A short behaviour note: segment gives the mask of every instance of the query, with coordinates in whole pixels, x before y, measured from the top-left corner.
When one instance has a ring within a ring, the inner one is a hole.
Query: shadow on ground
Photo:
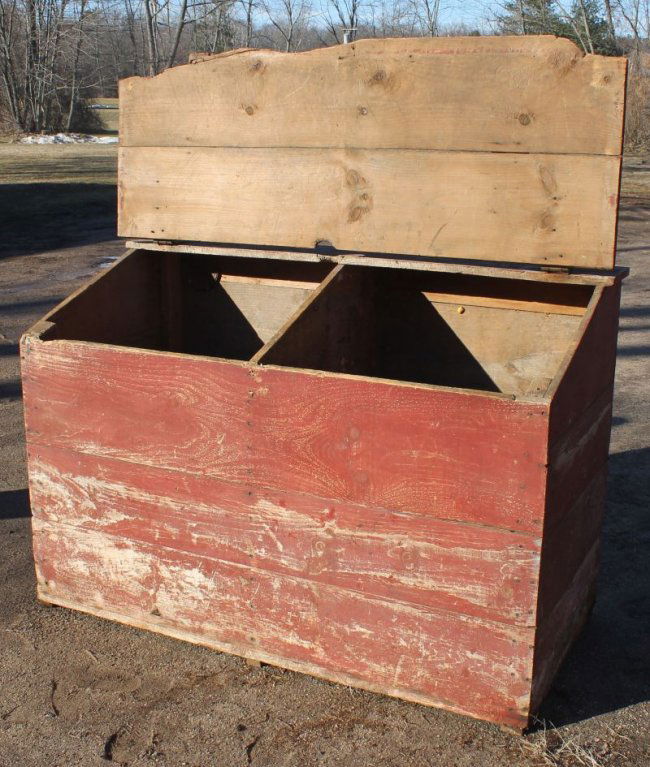
[[[0,184],[0,229],[6,234],[0,242],[0,258],[27,254],[64,247],[90,244],[114,239],[116,228],[116,186],[109,183],[21,183],[17,184]]]
[[[29,495],[27,489],[19,489],[21,490],[0,491],[0,520],[9,519],[25,518],[30,516]]]
[[[650,448],[622,452],[610,456],[607,504],[603,535],[602,559],[596,604],[590,619],[563,666],[538,717],[557,726],[575,722],[650,700],[650,568],[647,563],[650,546]]]

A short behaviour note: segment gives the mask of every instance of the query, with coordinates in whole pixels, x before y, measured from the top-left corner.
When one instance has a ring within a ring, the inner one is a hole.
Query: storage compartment
[[[517,395],[544,395],[576,335],[594,288],[588,285],[538,283],[530,281],[369,267],[181,254],[159,255],[145,250],[135,251],[51,316],[54,326],[46,338],[83,340],[323,371]]]
[[[127,255],[107,272],[99,275],[87,289],[74,295],[51,315],[50,320],[55,325],[43,338],[92,341],[141,348],[172,351],[242,360],[250,359],[306,299],[332,269],[331,264],[272,261],[267,259],[194,256],[189,254],[171,254],[164,256],[147,250],[137,250]]]
[[[580,323],[593,292],[592,286],[540,283],[529,281],[402,270],[347,266],[339,268],[265,348],[254,357],[256,362],[339,372],[444,386],[498,392],[517,395],[541,395],[546,392],[571,344],[575,342]]]

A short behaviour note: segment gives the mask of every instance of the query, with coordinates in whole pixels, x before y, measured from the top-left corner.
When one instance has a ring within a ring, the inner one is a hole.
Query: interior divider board
[[[370,275],[368,269],[338,265],[318,288],[296,311],[269,341],[256,354],[250,362],[261,364],[285,365],[342,372],[359,372],[365,361],[367,373],[368,361],[366,357],[372,352],[370,338],[374,330],[370,316],[363,317],[362,307],[372,301],[372,295],[359,289],[361,274]],[[363,359],[350,360],[350,369],[340,370],[338,356],[341,345],[353,335],[357,335],[357,347],[365,354]],[[354,291],[355,301],[350,302],[349,295]],[[340,300],[342,296],[349,300]]]
[[[390,600],[457,612],[482,619],[526,626],[535,625],[535,602],[541,540],[534,536],[498,529],[460,523],[407,512],[400,513],[296,493],[225,482],[215,478],[132,464],[128,462],[35,445],[29,451],[34,516],[45,522],[69,525],[258,569],[331,585]]]
[[[214,57],[197,64],[172,68],[153,78],[131,78],[120,82],[120,139],[122,146],[358,147],[369,148],[617,154],[621,152],[626,59],[585,55],[571,41],[550,37],[487,37],[362,40],[349,45],[322,48],[298,54],[255,50],[245,50]]]
[[[503,260],[505,255],[513,262],[607,269],[613,266],[620,157],[595,156],[381,150],[193,147],[120,147],[119,232],[120,236],[310,248],[325,240],[340,250],[394,253],[488,261]]]

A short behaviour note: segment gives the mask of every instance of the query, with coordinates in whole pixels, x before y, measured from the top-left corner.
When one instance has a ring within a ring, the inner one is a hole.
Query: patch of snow
[[[29,144],[74,144],[83,143],[106,144],[114,144],[118,143],[118,136],[98,136],[86,134],[70,133],[58,133],[53,135],[28,135],[21,138],[18,143]]]
[[[115,257],[108,257],[103,261],[98,264],[97,268],[100,269],[105,269],[109,267],[117,260],[118,256],[113,256]]]

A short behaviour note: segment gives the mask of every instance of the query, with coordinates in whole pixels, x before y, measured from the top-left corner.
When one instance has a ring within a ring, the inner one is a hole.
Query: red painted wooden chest
[[[298,54],[246,51],[201,59],[150,79],[134,78],[121,83],[120,234],[132,238],[127,255],[31,328],[21,342],[36,571],[40,599],[299,671],[522,729],[537,708],[593,601],[610,427],[621,270],[614,267],[625,72],[624,60],[583,55],[566,39],[501,37],[370,41]]]

